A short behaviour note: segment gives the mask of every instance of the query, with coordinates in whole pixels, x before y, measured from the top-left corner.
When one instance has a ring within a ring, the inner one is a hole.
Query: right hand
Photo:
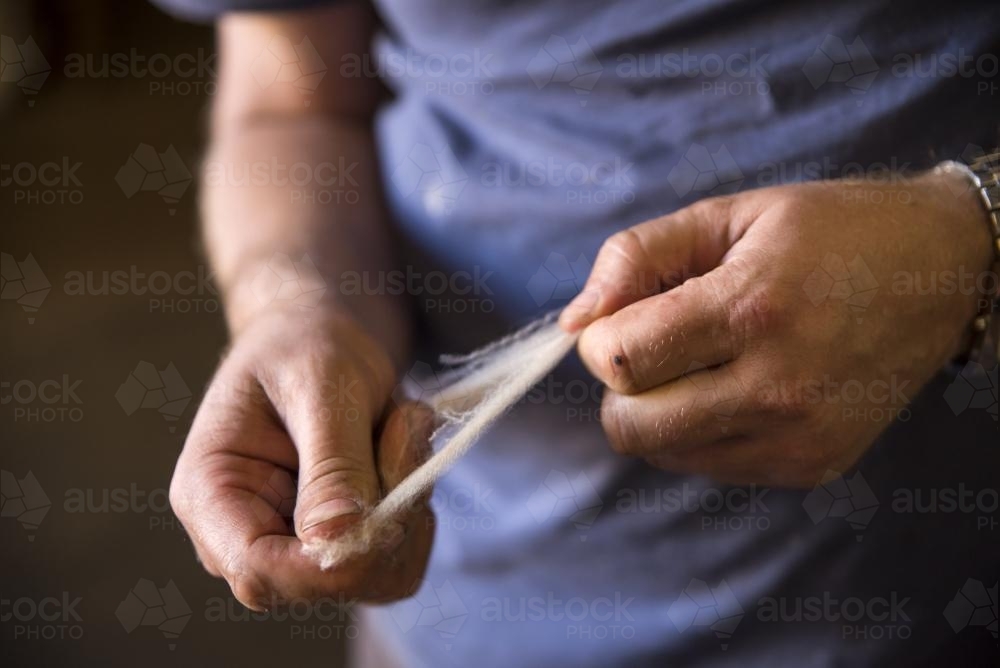
[[[304,541],[335,538],[361,519],[362,514],[425,459],[433,420],[428,410],[419,404],[396,405],[390,398],[396,377],[388,356],[358,326],[344,318],[318,311],[308,314],[285,310],[262,313],[241,330],[213,379],[192,426],[173,477],[169,496],[175,513],[189,533],[202,563],[211,574],[225,578],[239,602],[258,611],[299,598],[349,597],[367,601],[386,601],[409,595],[424,572],[434,533],[434,516],[425,502],[402,518],[392,542],[325,572],[301,550]],[[294,523],[289,516],[294,501]]]

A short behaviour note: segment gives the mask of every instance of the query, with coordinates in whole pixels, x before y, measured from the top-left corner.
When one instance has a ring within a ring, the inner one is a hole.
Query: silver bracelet
[[[979,362],[986,369],[992,369],[1000,358],[1000,316],[995,315],[1000,308],[1000,233],[1000,151],[976,158],[968,165],[954,161],[943,162],[935,168],[935,173],[945,173],[953,171],[961,171],[970,179],[985,207],[993,243],[994,256],[993,273],[994,282],[992,295],[984,295],[977,315],[972,326],[972,340],[968,357],[972,361]]]

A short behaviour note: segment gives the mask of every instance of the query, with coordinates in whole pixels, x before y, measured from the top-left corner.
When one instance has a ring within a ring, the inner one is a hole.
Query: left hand
[[[601,412],[603,426],[616,452],[645,458],[662,469],[710,476],[722,482],[806,487],[815,485],[827,470],[849,469],[940,368],[963,349],[981,294],[970,287],[988,271],[993,256],[985,213],[963,174],[926,174],[910,179],[884,177],[882,183],[831,181],[776,187],[704,200],[673,214],[621,231],[604,244],[583,292],[563,312],[560,324],[572,331],[583,328],[578,351],[589,370],[607,386]],[[948,282],[948,273],[966,276],[966,284]]]

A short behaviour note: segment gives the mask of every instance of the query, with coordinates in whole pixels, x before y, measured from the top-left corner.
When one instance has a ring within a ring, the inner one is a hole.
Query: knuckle
[[[313,464],[308,471],[303,471],[297,508],[297,515],[302,510],[327,499],[342,498],[349,498],[363,505],[373,504],[376,500],[376,492],[374,482],[374,472],[371,465],[347,454],[342,453],[327,455]]]
[[[259,610],[268,610],[273,602],[273,593],[266,579],[259,573],[246,567],[241,558],[237,557],[228,562],[222,572],[229,584],[235,598],[246,607]]]
[[[601,249],[600,254],[605,255],[610,259],[615,260],[623,259],[630,264],[636,266],[641,265],[646,253],[645,246],[639,233],[633,228],[627,228],[617,232],[607,239]]]
[[[632,358],[626,348],[623,340],[613,322],[613,316],[596,322],[581,333],[580,346],[581,356],[592,373],[603,383],[614,391],[623,394],[631,393],[636,386],[635,371]]]
[[[176,474],[171,482],[168,492],[168,500],[175,515],[183,522],[188,510],[188,502],[187,493],[184,487],[180,482]]]
[[[601,416],[602,427],[613,450],[620,455],[632,456],[642,451],[641,437],[634,418],[619,400],[615,399],[614,396],[606,393],[602,403]]]
[[[723,224],[727,222],[729,217],[729,213],[733,207],[735,200],[734,195],[720,195],[714,197],[706,198],[693,203],[687,208],[691,215],[704,222],[710,225],[715,224]]]
[[[737,351],[742,350],[748,342],[761,340],[774,332],[780,323],[787,309],[770,295],[760,290],[756,290],[747,295],[733,301],[729,309],[729,328],[733,340],[733,344]]]
[[[641,275],[642,270],[651,266],[648,249],[642,234],[633,228],[627,228],[614,234],[605,241],[600,250],[595,265],[595,270],[611,288],[625,295],[630,295],[636,292],[644,292],[648,278]]]
[[[811,413],[812,406],[806,395],[801,389],[802,385],[796,381],[774,380],[769,380],[759,384],[754,394],[756,398],[753,411],[759,414],[763,420],[773,420],[779,422],[797,422],[807,419]]]

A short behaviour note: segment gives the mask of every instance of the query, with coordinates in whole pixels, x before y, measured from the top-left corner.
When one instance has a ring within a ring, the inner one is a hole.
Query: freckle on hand
[[[623,363],[623,357],[620,355],[615,355],[613,359],[614,364],[617,366],[621,366]]]

